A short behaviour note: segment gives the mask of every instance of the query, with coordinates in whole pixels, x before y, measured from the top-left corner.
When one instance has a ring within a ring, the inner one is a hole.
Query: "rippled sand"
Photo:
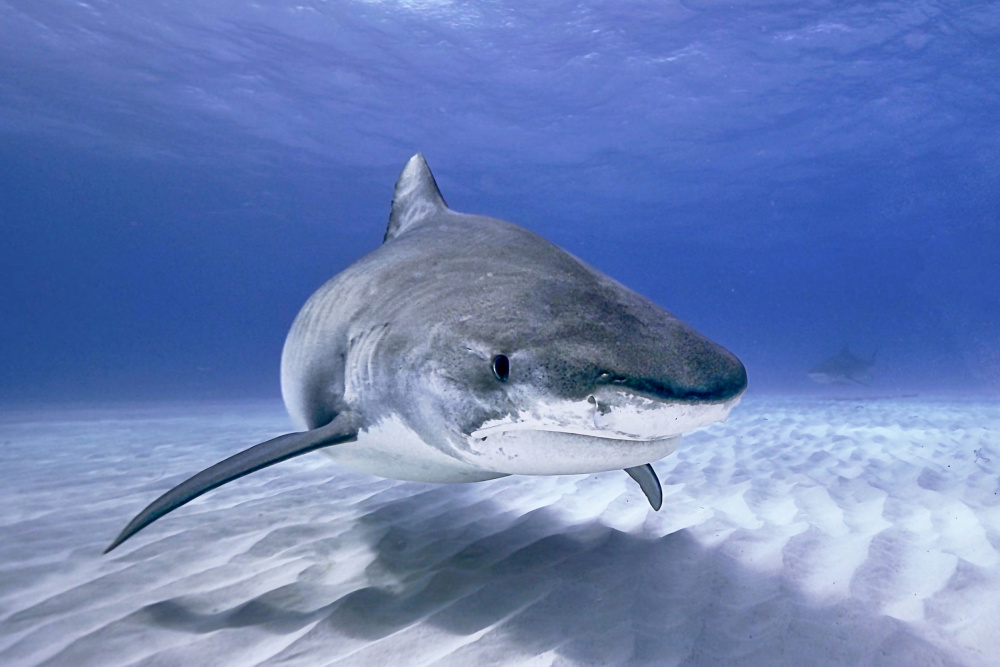
[[[234,403],[89,410],[37,410],[0,412],[0,664],[5,665],[634,665],[1000,665],[1000,404],[917,400],[834,401],[749,398],[727,422],[685,437],[676,454],[654,465],[664,484],[664,509],[654,514],[635,484],[622,472],[547,478],[517,477],[475,484],[442,486],[380,480],[340,469],[320,453],[302,457],[228,485],[158,521],[107,557],[100,552],[133,515],[161,492],[222,457],[288,429],[281,404]]]

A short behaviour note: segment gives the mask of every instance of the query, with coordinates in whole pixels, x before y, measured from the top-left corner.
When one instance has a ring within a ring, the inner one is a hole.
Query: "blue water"
[[[300,305],[319,284],[382,242],[394,180],[410,154],[424,152],[452,209],[506,218],[528,226],[666,307],[742,357],[754,391],[997,395],[1000,379],[1000,4],[988,2],[593,1],[576,3],[403,1],[163,2],[0,0],[0,402],[278,396],[278,361],[285,334]],[[804,373],[846,345],[863,357],[876,356],[873,386],[822,387]]]

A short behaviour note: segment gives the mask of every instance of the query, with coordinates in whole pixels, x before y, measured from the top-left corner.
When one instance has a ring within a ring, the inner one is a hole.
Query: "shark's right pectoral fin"
[[[161,517],[209,491],[234,480],[266,467],[315,450],[355,440],[361,425],[361,419],[354,412],[343,412],[327,425],[309,431],[286,434],[254,446],[230,457],[198,473],[156,499],[133,519],[103,553],[108,553],[139,531]]]
[[[649,463],[644,465],[627,468],[625,470],[639,485],[654,510],[657,511],[662,507],[662,488],[653,468]]]

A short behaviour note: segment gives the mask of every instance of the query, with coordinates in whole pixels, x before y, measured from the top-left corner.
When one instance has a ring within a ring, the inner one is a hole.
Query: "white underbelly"
[[[398,418],[392,417],[364,430],[360,431],[356,441],[325,448],[320,450],[340,464],[357,471],[376,476],[399,480],[444,483],[477,482],[505,476],[510,473],[493,471],[452,457],[424,441],[421,437]]]
[[[626,439],[622,437],[600,437],[605,434],[519,428],[490,432],[486,437],[467,437],[464,451],[455,451],[454,456],[428,443],[398,417],[391,417],[359,432],[357,440],[320,450],[345,467],[371,475],[393,479],[440,483],[473,482],[497,478],[512,474],[535,475],[583,474],[627,468],[657,461],[675,452],[680,436],[649,439]]]

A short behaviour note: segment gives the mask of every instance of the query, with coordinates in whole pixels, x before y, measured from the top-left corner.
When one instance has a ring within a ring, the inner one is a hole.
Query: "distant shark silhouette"
[[[202,471],[161,496],[134,518],[105,551],[110,551],[150,523],[208,491],[257,470],[319,448],[347,467],[382,477],[431,482],[473,482],[515,474],[574,474],[623,469],[637,482],[655,510],[662,502],[662,490],[650,463],[673,452],[681,433],[725,419],[748,385],[745,368],[735,356],[651,302],[526,229],[497,219],[449,210],[424,159],[418,154],[408,162],[397,182],[384,244],[327,282],[306,302],[288,334],[282,357],[281,382],[285,405],[301,432],[283,435],[248,449]]]
[[[809,377],[818,383],[827,385],[857,383],[867,386],[871,385],[873,377],[870,371],[875,361],[875,354],[868,360],[862,359],[850,351],[849,347],[845,346],[838,354],[811,369],[808,373]]]

